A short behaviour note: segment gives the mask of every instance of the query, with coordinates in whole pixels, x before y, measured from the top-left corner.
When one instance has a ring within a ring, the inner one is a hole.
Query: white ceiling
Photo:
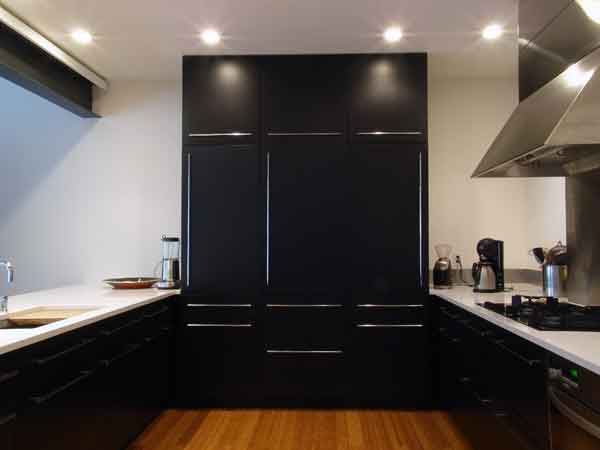
[[[517,0],[0,0],[2,4],[49,38],[108,79],[176,79],[180,77],[181,55],[218,53],[237,54],[338,53],[426,51],[432,53],[433,74],[444,72],[451,76],[510,77],[516,72],[516,40]],[[209,49],[201,44],[197,34],[208,25],[222,30],[225,39],[218,47]],[[498,22],[511,31],[498,42],[485,42],[479,37],[481,28],[491,22]],[[388,25],[398,25],[405,30],[405,39],[392,46],[383,44],[379,34]],[[69,37],[70,31],[79,27],[86,28],[95,36],[94,42],[88,46],[76,45]]]

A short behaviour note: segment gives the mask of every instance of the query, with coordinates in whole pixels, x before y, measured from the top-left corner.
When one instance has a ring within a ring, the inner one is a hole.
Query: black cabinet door
[[[269,216],[269,286],[271,290],[311,292],[340,289],[346,285],[348,256],[350,250],[347,229],[354,216],[347,210],[348,188],[346,146],[343,139],[335,136],[321,137],[272,138],[267,144]]]
[[[96,438],[99,430],[93,405],[89,400],[89,396],[94,393],[97,382],[98,372],[91,370],[73,373],[64,379],[50,390],[34,394],[17,422],[18,430],[16,437],[17,448],[25,450],[41,448],[49,450],[65,450],[79,448],[82,442],[86,442],[86,448],[99,450],[104,447],[99,446]]]
[[[237,56],[200,57],[186,56],[183,61],[183,134],[185,143],[230,142],[255,142],[259,123],[260,73],[256,58]]]
[[[403,55],[368,55],[355,57],[350,66],[350,122],[351,140],[361,142],[426,142],[427,130],[427,58],[425,54],[405,54]]]
[[[267,135],[318,133],[344,134],[346,130],[346,94],[348,57],[328,55],[329,56],[281,56],[265,58],[262,62],[263,76],[263,103],[264,127]]]
[[[424,146],[413,144],[355,144],[350,150],[352,189],[350,195],[351,211],[352,271],[345,279],[347,284],[358,289],[365,289],[381,297],[373,303],[397,303],[394,294],[399,292],[421,294],[424,287],[423,274],[425,222],[424,212]]]
[[[221,146],[202,146],[186,148],[184,155],[184,269],[183,273],[184,289],[189,292],[200,290],[226,291],[231,290],[257,290],[264,286],[265,260],[265,212],[266,199],[261,175],[264,171],[258,148],[252,145],[225,145]]]
[[[366,406],[391,405],[422,405],[427,402],[430,389],[429,380],[427,338],[425,328],[420,325],[380,324],[366,324],[360,323],[355,325],[351,347],[352,365],[353,392],[359,403]]]
[[[182,325],[178,332],[176,379],[176,395],[177,403],[182,406],[204,407],[215,406],[242,406],[255,405],[260,399],[260,372],[262,357],[258,334],[254,323],[217,323],[207,320],[203,323],[199,322]]]

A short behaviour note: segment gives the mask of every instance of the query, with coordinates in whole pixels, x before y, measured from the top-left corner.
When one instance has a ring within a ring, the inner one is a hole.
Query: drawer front
[[[267,391],[267,398],[276,399],[295,398],[301,400],[324,400],[343,396],[346,390],[347,382],[347,362],[345,353],[341,350],[298,350],[294,351],[286,350],[268,349],[266,353],[265,368],[265,387]]]
[[[344,347],[345,331],[344,309],[341,304],[298,305],[282,304],[267,304],[266,308],[265,329],[265,340],[268,347],[278,349],[303,349],[308,350],[331,349],[340,349]]]
[[[199,303],[187,303],[183,308],[182,320],[184,325],[249,325],[254,325],[256,318],[256,314],[254,305],[250,303],[220,304]]]
[[[17,363],[13,364],[9,361],[0,365],[0,397],[2,400],[0,404],[0,415],[7,414],[17,404],[20,393],[21,395],[23,376],[23,370]]]
[[[355,325],[379,324],[390,325],[398,324],[401,325],[423,325],[425,318],[425,309],[424,305],[418,304],[377,305],[375,304],[360,304],[355,307],[353,315],[353,321]]]

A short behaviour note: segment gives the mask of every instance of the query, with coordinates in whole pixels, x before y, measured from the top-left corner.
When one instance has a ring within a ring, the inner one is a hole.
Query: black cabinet
[[[465,431],[465,436],[473,442],[474,448],[488,448],[486,443],[493,442],[494,448],[549,449],[546,388],[544,364],[545,353],[542,349],[463,310],[438,299],[437,333],[438,382],[441,404]]]
[[[344,135],[347,127],[346,109],[347,67],[350,59],[346,56],[332,55],[311,56],[284,56],[270,57],[262,59],[263,79],[263,94],[264,128],[267,136],[309,134],[321,134]]]
[[[347,153],[344,139],[336,136],[320,137],[281,137],[271,139],[266,145],[268,165],[269,237],[269,256],[268,283],[271,290],[301,292],[339,290],[346,286],[348,273],[347,263],[351,248],[348,231],[352,214],[348,208],[348,190],[350,183],[348,176]]]
[[[2,448],[30,450],[36,448],[63,450],[81,448],[82,443],[90,450],[124,449],[166,405],[167,395],[170,384],[170,329],[173,318],[171,309],[166,301],[162,301],[96,323],[1,357],[0,362],[0,392],[5,400],[0,407],[0,441]]]
[[[382,297],[373,303],[396,302],[397,292],[417,294],[424,292],[424,247],[426,228],[423,204],[425,184],[425,147],[417,144],[354,144],[350,152],[350,169],[352,184],[349,199],[353,213],[350,240],[352,247],[350,276],[345,281],[356,289],[364,290]]]
[[[351,140],[361,142],[427,142],[427,57],[423,54],[405,54],[403,55],[363,55],[354,58],[350,66],[349,113]]]
[[[186,297],[181,298],[181,315],[179,322],[177,337],[176,375],[175,391],[177,404],[183,406],[245,406],[258,403],[260,396],[260,376],[262,368],[262,348],[260,342],[260,333],[256,324],[254,299],[233,297],[226,303],[211,303],[212,297]]]
[[[255,142],[257,138],[259,120],[260,70],[255,58],[239,56],[232,57],[222,56],[212,57],[183,57],[183,137],[185,143],[194,143],[235,142],[240,143]]]
[[[183,185],[184,209],[184,263],[183,278],[185,289],[189,291],[207,290],[218,291],[229,291],[257,290],[265,285],[265,269],[266,265],[265,244],[266,202],[262,177],[264,163],[257,146],[251,145],[187,146],[184,155],[184,181]]]

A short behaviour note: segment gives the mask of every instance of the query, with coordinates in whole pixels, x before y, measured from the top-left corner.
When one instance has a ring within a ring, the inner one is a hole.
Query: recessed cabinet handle
[[[129,346],[128,346],[126,350],[118,354],[112,358],[110,359],[106,359],[101,361],[101,364],[105,366],[109,366],[124,358],[138,350],[143,347],[143,344],[133,344]]]
[[[35,364],[40,365],[44,365],[57,359],[79,350],[96,341],[96,338],[87,338],[89,339],[84,339],[79,343],[71,347],[57,353],[44,358],[39,358],[34,360]]]
[[[136,325],[142,322],[144,318],[138,318],[127,323],[122,326],[116,328],[111,330],[104,330],[100,333],[106,336],[110,336],[120,332]]]
[[[418,131],[369,131],[367,132],[357,132],[356,135],[361,136],[375,136],[396,135],[422,135],[422,132]]]
[[[340,136],[343,134],[340,132],[267,132],[268,136]]]
[[[153,313],[148,314],[144,315],[144,318],[147,319],[151,319],[159,316],[169,311],[169,309],[168,307],[164,307],[159,310]]]
[[[424,324],[357,324],[356,327],[361,328],[422,328]]]
[[[14,421],[17,417],[17,415],[13,413],[2,417],[0,419],[0,426],[3,426],[9,424],[9,423]]]
[[[495,344],[500,348],[513,356],[526,364],[530,366],[535,366],[541,363],[541,360],[529,359],[513,350],[504,344],[504,341],[501,339],[493,339],[490,341]]]
[[[31,400],[36,404],[42,404],[50,400],[54,397],[65,391],[71,387],[77,384],[93,375],[94,371],[82,371],[77,377],[69,381],[63,385],[48,393],[43,395],[31,397]]]
[[[253,325],[249,323],[239,324],[222,324],[194,323],[190,323],[186,325],[188,326],[186,327],[216,328],[249,328],[253,326]]]
[[[188,307],[212,308],[218,308],[222,307],[231,308],[250,308],[254,305],[250,304],[202,304],[188,303],[187,306]]]
[[[187,136],[192,137],[236,137],[251,136],[254,134],[250,132],[230,132],[228,133],[191,133]]]
[[[340,308],[344,305],[340,304],[266,304],[267,308]]]
[[[345,353],[341,350],[267,350],[266,353],[269,354],[311,354],[316,355],[325,354],[341,354]]]
[[[8,372],[0,374],[0,384],[2,384],[11,380],[19,376],[21,372],[17,369]]]

